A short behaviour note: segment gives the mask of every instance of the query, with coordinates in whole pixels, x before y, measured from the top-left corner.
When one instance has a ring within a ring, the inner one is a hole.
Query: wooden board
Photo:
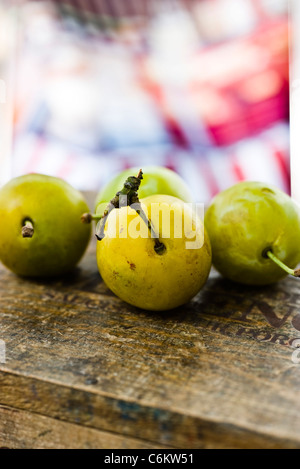
[[[125,447],[222,448],[300,448],[300,355],[295,348],[300,337],[300,311],[299,280],[291,278],[268,288],[241,287],[226,281],[213,271],[206,287],[191,303],[176,311],[165,313],[144,312],[128,306],[110,293],[101,280],[97,270],[94,243],[74,274],[55,281],[31,281],[20,279],[0,266],[0,340],[5,342],[6,362],[0,365],[0,447],[29,447],[32,434],[32,447],[43,447],[43,432],[50,429],[48,447],[59,446],[60,435],[64,433],[62,447]],[[100,442],[101,433],[106,438]]]
[[[80,425],[72,424],[36,414],[7,407],[0,406],[0,449],[29,449],[33,448],[38,449],[97,449],[153,449],[153,446],[141,440],[130,438],[120,435],[100,431]],[[166,449],[166,446],[155,445],[155,449]]]

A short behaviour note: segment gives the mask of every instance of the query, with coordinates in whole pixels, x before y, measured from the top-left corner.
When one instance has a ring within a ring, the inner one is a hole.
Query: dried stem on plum
[[[22,229],[22,237],[25,238],[32,238],[34,234],[34,230],[33,223],[29,220],[25,220]]]
[[[97,239],[100,241],[104,239],[105,235],[104,231],[106,222],[109,215],[114,209],[118,209],[127,206],[133,207],[137,213],[147,225],[152,237],[155,241],[155,250],[158,254],[162,254],[166,249],[164,244],[160,242],[159,237],[156,233],[151,222],[148,218],[143,209],[138,196],[138,192],[143,178],[143,172],[141,169],[136,177],[132,176],[127,179],[122,190],[118,192],[114,198],[110,202],[106,208],[103,215],[98,224],[96,234]]]

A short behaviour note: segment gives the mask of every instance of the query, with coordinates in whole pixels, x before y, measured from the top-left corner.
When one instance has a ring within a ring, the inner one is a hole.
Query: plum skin
[[[164,167],[156,166],[148,166],[143,169],[143,180],[139,190],[139,198],[142,199],[152,195],[162,194],[172,196],[180,199],[187,203],[193,202],[193,198],[187,183],[176,173],[173,171]],[[138,166],[126,170],[117,175],[110,181],[106,185],[97,196],[95,205],[97,213],[99,205],[104,204],[103,207],[105,207],[121,188],[124,182],[128,177],[136,175],[139,170]]]
[[[23,277],[52,277],[68,273],[77,265],[85,252],[91,237],[91,226],[81,223],[81,215],[89,210],[87,205],[81,193],[61,179],[39,174],[30,174],[13,179],[0,190],[0,217],[1,221],[0,244],[0,259],[5,266],[16,274]],[[22,227],[26,220],[30,220],[34,227],[34,234],[31,239],[22,237]]]
[[[282,280],[287,274],[263,254],[269,249],[283,262],[291,268],[295,268],[300,262],[300,208],[287,194],[275,187],[258,182],[242,182],[218,194],[213,200],[205,215],[205,226],[208,232],[211,243],[213,255],[213,265],[223,276],[235,282],[251,285],[268,285]]]
[[[185,234],[181,237],[174,237],[174,217],[171,217],[171,236],[166,238],[162,236],[162,227],[160,222],[155,223],[155,228],[166,248],[162,255],[156,254],[154,240],[150,237],[131,237],[128,227],[133,220],[140,219],[139,215],[129,206],[111,212],[106,223],[104,240],[97,242],[97,258],[100,275],[107,286],[111,291],[125,302],[143,310],[156,311],[168,311],[188,303],[206,284],[211,268],[211,249],[209,239],[202,222],[198,231],[203,238],[203,246],[198,249],[187,249]],[[142,205],[148,209],[149,219],[151,219],[151,204],[174,206],[174,210],[182,215],[184,204],[180,199],[164,195],[154,195],[141,200]],[[119,235],[115,236],[114,229],[118,218]],[[127,233],[123,239],[121,233]],[[192,218],[192,209],[189,214]],[[188,215],[188,210],[184,216]]]

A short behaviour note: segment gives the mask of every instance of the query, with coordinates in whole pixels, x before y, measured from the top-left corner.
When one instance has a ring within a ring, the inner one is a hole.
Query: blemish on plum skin
[[[128,261],[127,262],[129,265],[131,270],[134,270],[132,271],[136,270],[136,265],[135,264]]]

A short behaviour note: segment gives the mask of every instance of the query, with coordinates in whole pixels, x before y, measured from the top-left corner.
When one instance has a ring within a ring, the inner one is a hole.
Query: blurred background
[[[289,122],[289,41],[288,0],[106,0],[10,1],[0,0],[0,99],[1,103],[0,132],[0,185],[8,178],[31,172],[38,172],[62,177],[80,190],[98,190],[116,173],[131,166],[162,165],[175,170],[188,181],[197,201],[208,203],[215,194],[239,181],[250,179],[272,183],[290,193]]]

